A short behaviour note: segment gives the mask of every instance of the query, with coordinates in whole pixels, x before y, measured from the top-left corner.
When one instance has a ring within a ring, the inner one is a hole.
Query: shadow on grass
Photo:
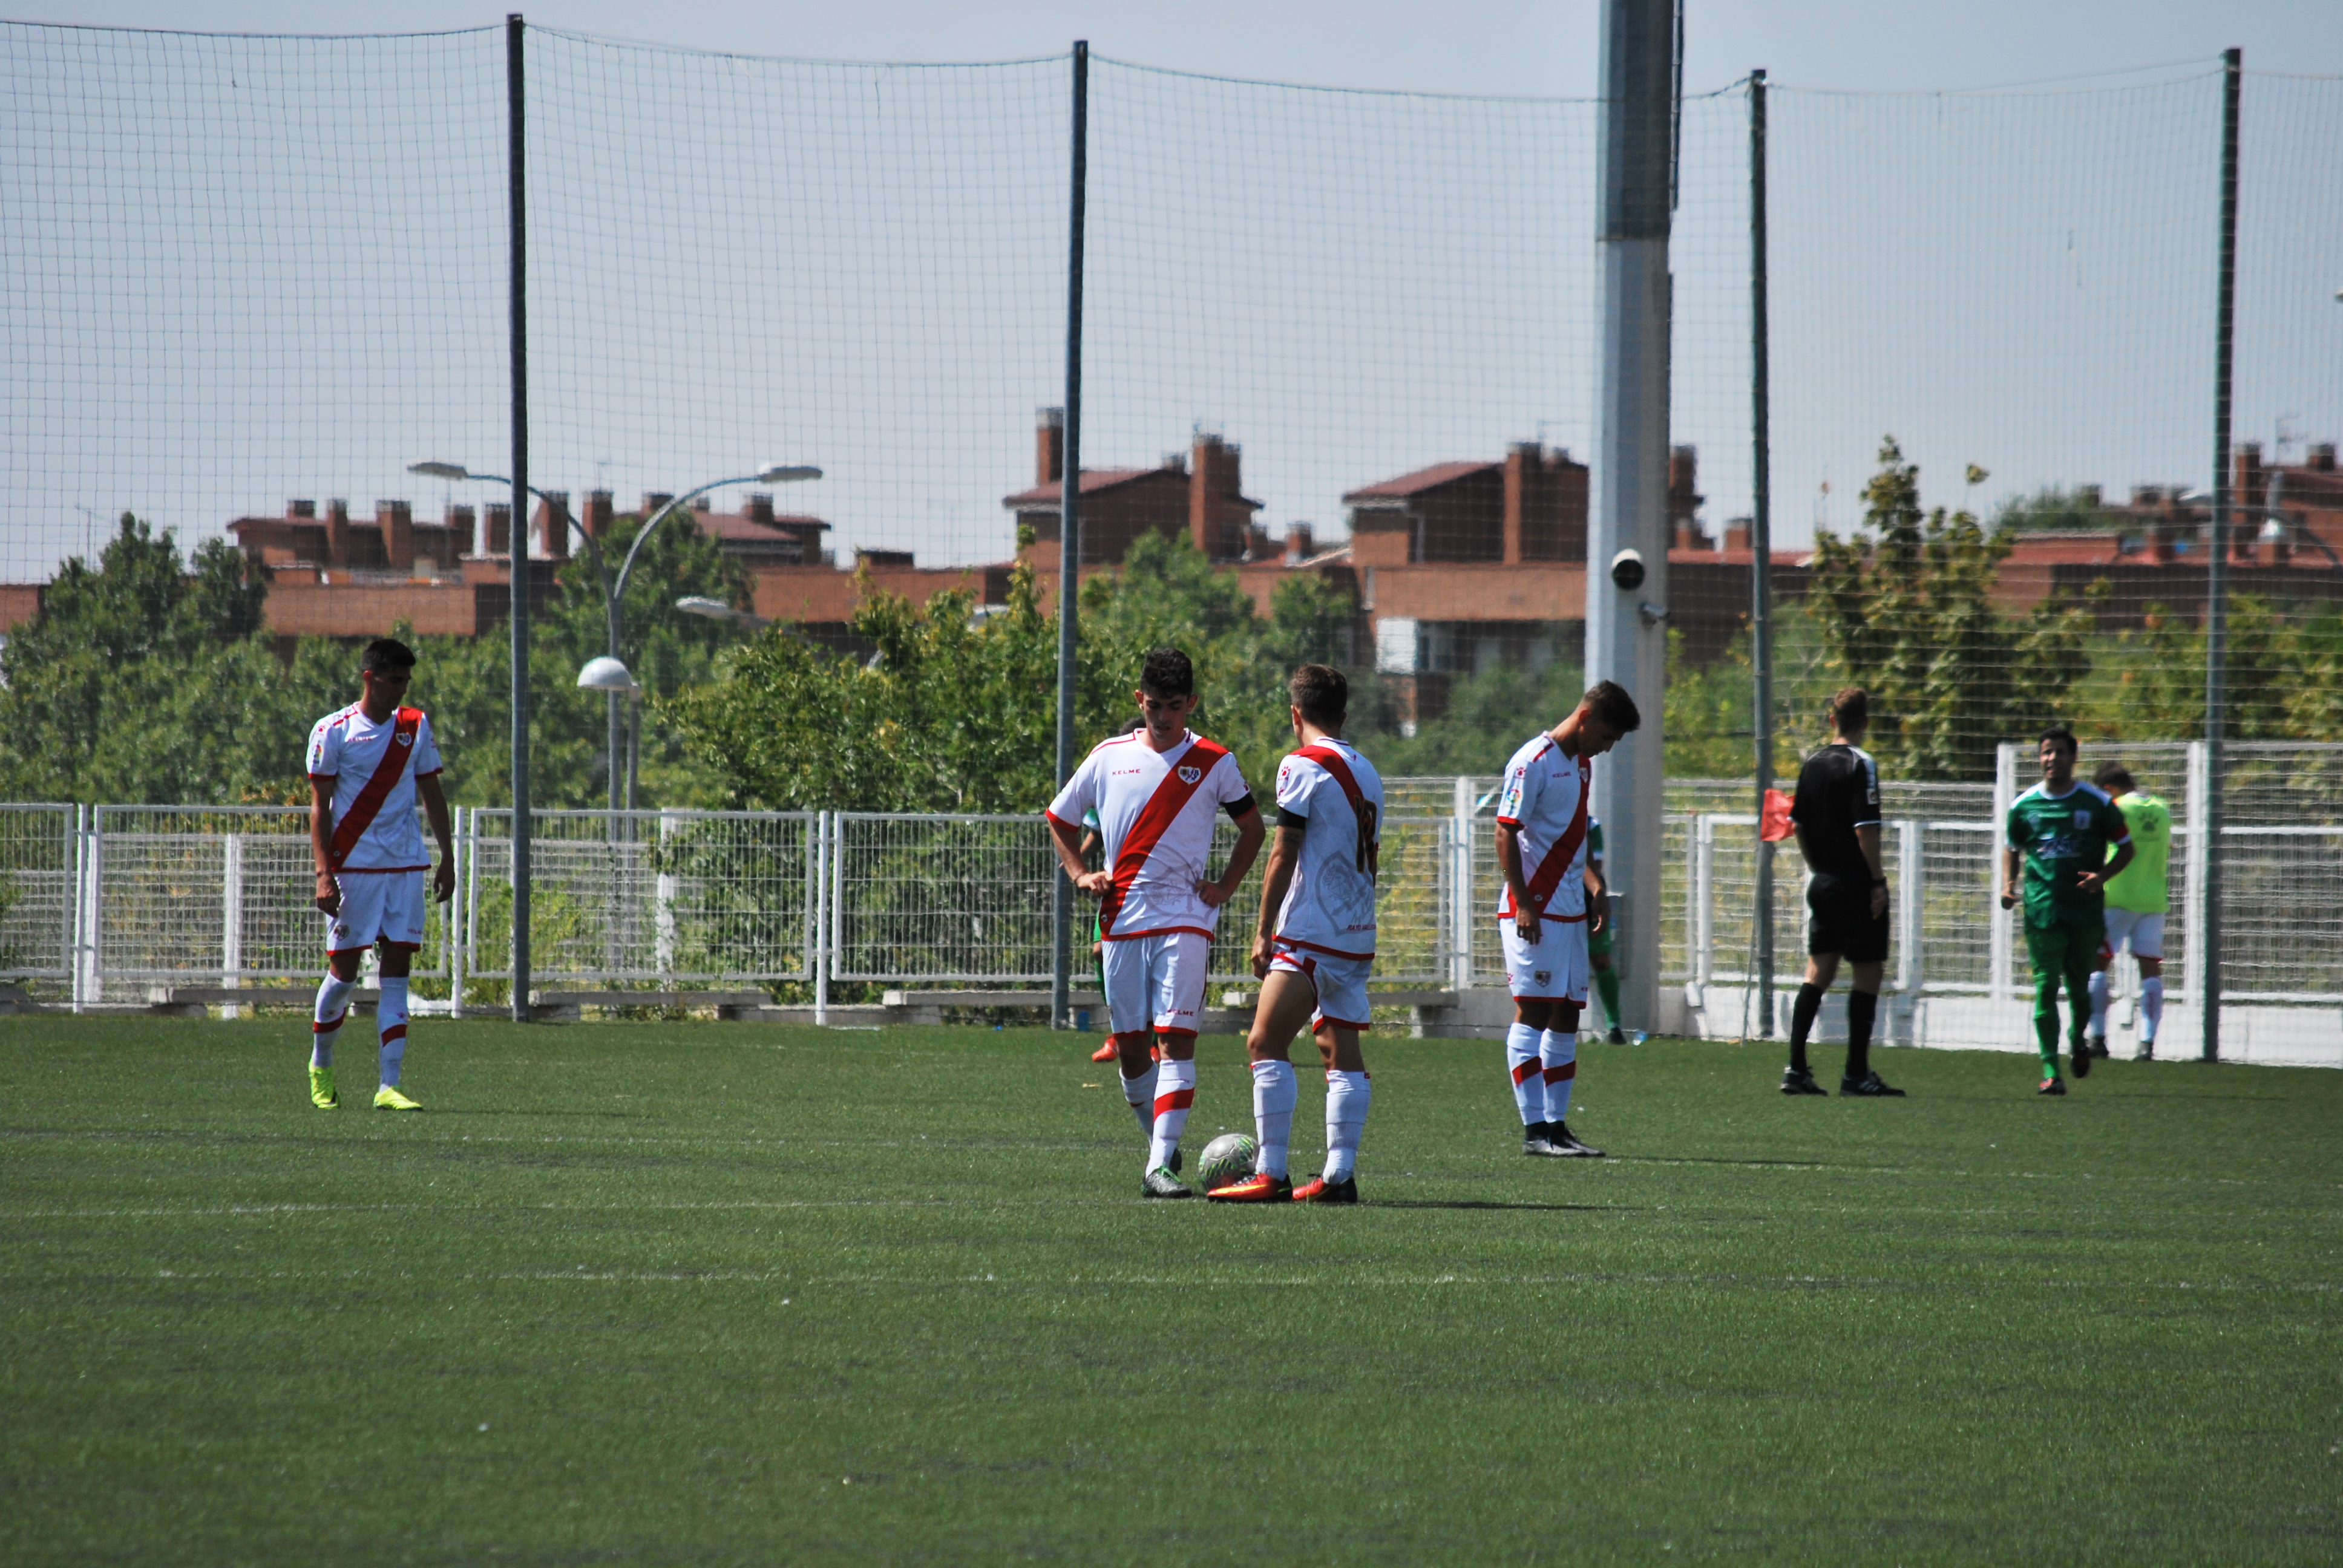
[[[1423,1210],[1584,1212],[1625,1211],[1642,1206],[1488,1200],[1401,1200],[1377,1199],[1363,1202],[1362,1206]]]

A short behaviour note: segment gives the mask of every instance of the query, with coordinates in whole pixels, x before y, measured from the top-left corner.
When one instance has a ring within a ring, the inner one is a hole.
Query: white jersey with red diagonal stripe
[[[1277,920],[1275,940],[1342,959],[1373,957],[1376,944],[1375,870],[1383,795],[1382,780],[1371,763],[1345,740],[1322,739],[1282,759],[1275,785],[1281,828],[1303,822],[1302,851]],[[1361,798],[1356,804],[1330,763],[1340,765]]]
[[[357,703],[318,720],[309,739],[306,769],[312,779],[334,781],[333,818],[337,829],[347,821],[395,746],[403,752],[384,792],[370,800],[371,817],[337,869],[352,871],[429,869],[429,863],[417,819],[416,779],[440,772],[442,764],[427,718],[417,713],[412,734],[401,744],[399,722],[401,709],[379,723],[368,719]]]
[[[1101,904],[1101,935],[1113,941],[1177,930],[1212,934],[1219,911],[1204,904],[1195,888],[1207,876],[1217,811],[1252,799],[1234,756],[1212,740],[1187,733],[1168,752],[1155,752],[1142,730],[1109,739],[1082,761],[1048,809],[1050,818],[1078,829],[1086,809],[1095,811],[1113,887]]]
[[[1541,734],[1523,745],[1508,762],[1498,799],[1496,821],[1517,828],[1523,883],[1534,892],[1547,889],[1544,908],[1546,919],[1580,919],[1585,914],[1584,884],[1591,770],[1589,760],[1567,755],[1550,735]],[[1513,915],[1510,887],[1501,885],[1497,912],[1501,919]],[[1551,867],[1547,861],[1559,849],[1565,858]]]

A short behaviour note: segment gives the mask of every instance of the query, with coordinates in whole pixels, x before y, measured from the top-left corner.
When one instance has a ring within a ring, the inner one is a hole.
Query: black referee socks
[[[1809,1070],[1806,1050],[1808,1037],[1823,1000],[1824,990],[1808,982],[1800,987],[1795,1001],[1791,1030],[1791,1068],[1802,1073]]]
[[[1849,1038],[1845,1076],[1849,1081],[1861,1082],[1869,1071],[1867,1056],[1878,1003],[1877,994],[1850,991],[1848,999]]]

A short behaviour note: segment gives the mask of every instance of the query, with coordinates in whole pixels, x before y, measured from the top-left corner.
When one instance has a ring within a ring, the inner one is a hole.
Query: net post
[[[2229,516],[2232,506],[2231,439],[2241,65],[2241,48],[2224,50],[2223,120],[2221,153],[2216,375],[2214,407],[2214,498],[2208,546],[2207,603],[2205,850],[2202,915],[2204,993],[2200,1000],[2201,1056],[2207,1061],[2218,1060],[2222,975],[2220,898],[2223,744],[2226,725],[2227,607]]]
[[[528,536],[528,505],[526,291],[525,136],[525,24],[520,13],[508,14],[506,26],[508,126],[508,220],[511,472],[510,578],[509,595],[512,847],[511,1018],[517,1022],[529,1021],[531,907],[528,665],[530,620]]]
[[[1062,787],[1074,767],[1079,573],[1081,559],[1080,509],[1080,458],[1082,307],[1085,225],[1088,41],[1075,40],[1071,55],[1071,115],[1070,171],[1070,216],[1064,384],[1064,440],[1061,476],[1059,631],[1055,781]],[[1070,1028],[1073,888],[1061,873],[1053,877],[1051,1019],[1052,1028]]]
[[[1773,663],[1770,566],[1770,402],[1767,215],[1766,199],[1766,72],[1760,67],[1750,73],[1750,251],[1753,479],[1752,528],[1752,651],[1754,681],[1755,810],[1759,821],[1754,910],[1758,1038],[1771,1038],[1774,1028],[1774,845],[1762,836],[1766,798],[1774,784],[1772,712]]]

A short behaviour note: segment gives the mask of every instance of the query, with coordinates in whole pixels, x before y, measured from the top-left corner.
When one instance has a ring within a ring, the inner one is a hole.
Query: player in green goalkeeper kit
[[[2126,817],[2105,791],[2074,778],[2078,745],[2071,730],[2060,724],[2043,733],[2038,746],[2042,781],[2013,801],[2006,819],[2001,903],[2005,910],[2023,904],[2026,941],[2036,986],[2035,1020],[2044,1072],[2037,1093],[2063,1096],[2067,1091],[2058,1073],[2057,994],[2062,978],[2066,984],[2072,1018],[2071,1059],[2076,1078],[2087,1076],[2092,1060],[2087,1033],[2091,1012],[2089,990],[2104,937],[2104,887],[2134,859]]]

